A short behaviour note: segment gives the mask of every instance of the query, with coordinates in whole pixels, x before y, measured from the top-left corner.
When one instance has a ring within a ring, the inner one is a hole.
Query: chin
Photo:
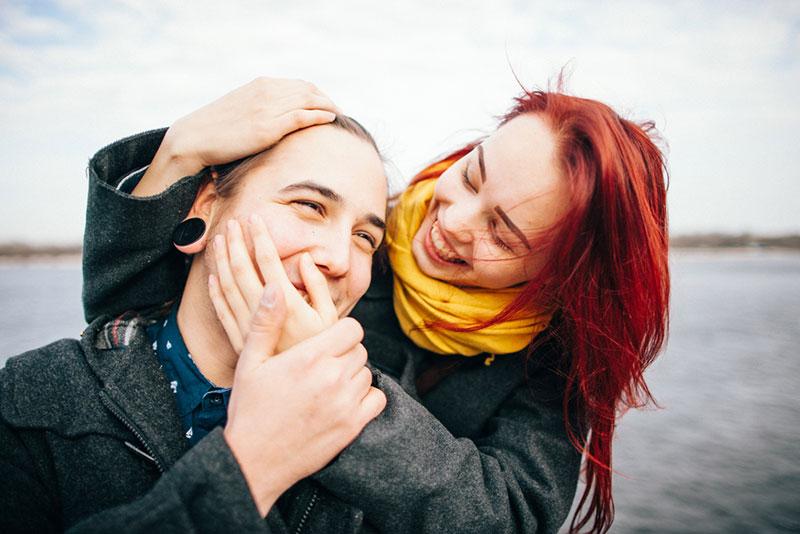
[[[449,273],[439,268],[435,265],[432,265],[423,249],[421,252],[417,248],[417,244],[412,247],[412,254],[417,265],[422,273],[431,278],[448,283],[455,283]]]

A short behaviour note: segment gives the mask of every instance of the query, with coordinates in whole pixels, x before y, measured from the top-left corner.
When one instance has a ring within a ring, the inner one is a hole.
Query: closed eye
[[[291,203],[301,206],[305,209],[309,209],[314,211],[323,216],[326,214],[325,209],[323,205],[317,202],[309,200],[296,200]]]
[[[496,221],[492,220],[490,224],[491,233],[496,244],[504,250],[511,252],[512,248],[503,241],[499,236],[497,229],[498,225]]]
[[[368,243],[370,247],[373,251],[377,248],[377,242],[376,238],[369,233],[363,231],[359,231],[354,234]]]
[[[478,192],[471,182],[469,176],[469,164],[465,164],[461,172],[462,176],[462,180],[464,184],[471,192],[476,193]]]

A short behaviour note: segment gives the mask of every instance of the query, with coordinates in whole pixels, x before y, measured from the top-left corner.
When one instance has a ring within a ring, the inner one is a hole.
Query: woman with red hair
[[[612,442],[618,416],[627,408],[642,406],[651,398],[642,374],[661,349],[667,332],[669,288],[665,161],[652,139],[653,125],[630,122],[602,103],[554,91],[525,91],[502,118],[497,131],[434,162],[416,176],[391,210],[386,237],[387,267],[374,272],[372,286],[353,314],[365,327],[365,345],[374,366],[397,381],[379,382],[387,397],[387,410],[313,480],[326,492],[363,511],[364,524],[389,532],[556,532],[569,509],[576,485],[580,455],[584,458],[585,485],[570,530],[607,531],[613,521]],[[245,117],[252,103],[230,100],[230,104],[190,115],[170,131],[137,189],[142,196],[161,193],[181,177],[203,173],[220,178],[206,169],[269,148],[251,140],[245,148],[232,116]],[[121,312],[174,298],[181,282],[172,253],[160,241],[134,251],[106,238],[105,245],[126,252],[108,265],[109,250],[85,249],[86,272],[110,271],[122,264],[150,289],[146,298],[118,301],[112,297],[126,281],[112,278],[84,293],[87,316]],[[231,291],[240,280],[211,292],[231,341],[245,337],[248,311],[238,312]],[[172,209],[157,216],[176,225],[187,212]],[[87,234],[106,232],[87,219]],[[317,492],[307,511],[320,509]],[[231,258],[248,252],[230,247]]]
[[[642,374],[661,349],[667,332],[669,296],[668,243],[664,159],[650,136],[653,124],[639,125],[620,117],[603,103],[555,92],[531,91],[515,99],[515,105],[502,118],[498,132],[488,140],[467,145],[426,168],[414,178],[408,192],[438,180],[428,212],[413,242],[422,250],[426,230],[435,237],[438,229],[447,255],[453,251],[445,234],[458,244],[457,223],[449,213],[471,201],[452,197],[444,184],[460,174],[466,186],[465,197],[492,197],[488,156],[495,143],[522,144],[525,134],[515,137],[508,131],[516,125],[540,136],[522,150],[546,152],[554,168],[537,175],[536,161],[518,174],[530,176],[529,195],[520,195],[515,207],[512,200],[518,193],[510,175],[501,178],[511,207],[507,214],[495,205],[496,218],[481,228],[490,200],[464,216],[463,226],[474,230],[461,241],[491,240],[514,211],[529,210],[546,223],[530,225],[518,238],[532,252],[525,259],[531,269],[488,264],[483,278],[475,272],[482,259],[475,245],[472,254],[456,260],[456,266],[435,266],[436,253],[415,255],[422,271],[452,284],[490,288],[514,288],[513,296],[496,316],[468,325],[443,321],[429,325],[454,332],[478,333],[533,310],[551,310],[546,328],[527,342],[527,358],[536,359],[536,347],[554,338],[563,350],[566,383],[563,400],[565,428],[573,445],[585,455],[586,486],[571,526],[574,531],[591,524],[591,531],[605,531],[613,522],[612,473],[612,441],[617,418],[627,407],[639,407],[652,399]],[[571,401],[585,426],[571,424],[569,414]],[[509,267],[517,277],[504,278]],[[496,159],[505,156],[498,146]]]

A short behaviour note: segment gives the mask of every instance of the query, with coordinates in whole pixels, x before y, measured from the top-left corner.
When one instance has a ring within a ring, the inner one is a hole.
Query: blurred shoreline
[[[38,264],[64,264],[80,263],[82,255],[82,245],[33,245],[18,243],[8,243],[6,244],[0,244],[0,265],[15,265],[35,263]]]
[[[673,251],[700,251],[712,253],[716,251],[741,251],[745,252],[762,251],[775,251],[800,252],[800,234],[791,234],[775,236],[761,236],[753,234],[737,234],[707,233],[671,236],[670,246]],[[36,245],[21,243],[0,243],[0,265],[9,264],[14,265],[27,264],[80,263],[83,247],[79,244],[67,245]]]
[[[712,249],[720,248],[729,249],[784,249],[800,251],[800,234],[791,234],[772,236],[762,236],[748,233],[740,234],[706,233],[704,234],[692,234],[671,236],[670,241],[671,248],[678,249],[691,249],[695,248]]]

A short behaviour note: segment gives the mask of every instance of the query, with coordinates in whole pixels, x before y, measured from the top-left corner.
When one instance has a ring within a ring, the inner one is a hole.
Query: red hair
[[[501,125],[522,114],[535,113],[546,120],[556,140],[558,165],[571,186],[572,200],[566,215],[540,238],[540,247],[546,247],[549,257],[541,271],[524,288],[517,299],[493,319],[470,326],[440,325],[435,326],[464,331],[476,330],[507,319],[526,308],[548,306],[559,310],[547,337],[559,341],[565,357],[566,385],[563,402],[565,429],[570,440],[585,456],[586,487],[571,523],[571,531],[579,531],[588,525],[591,532],[606,532],[615,517],[612,490],[612,443],[617,417],[630,407],[640,407],[653,399],[642,374],[662,348],[668,330],[669,284],[665,160],[651,138],[655,130],[653,123],[638,124],[622,118],[605,104],[556,92],[534,91],[524,93],[501,119]],[[445,169],[472,150],[477,143],[470,143],[427,167],[411,183],[439,176]],[[577,409],[580,428],[571,423],[569,408]],[[530,347],[528,358],[543,339],[541,335]]]

